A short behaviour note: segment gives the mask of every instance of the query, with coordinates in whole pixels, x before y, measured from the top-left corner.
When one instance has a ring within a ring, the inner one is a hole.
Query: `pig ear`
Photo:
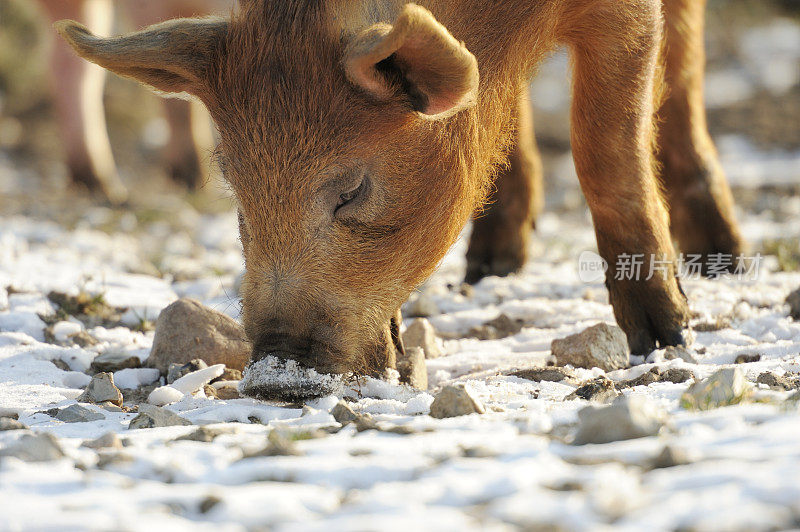
[[[409,99],[414,110],[435,118],[448,116],[475,103],[477,95],[479,75],[476,58],[438,22],[428,10],[414,4],[406,4],[394,24],[377,24],[365,30],[350,42],[345,53],[344,64],[347,76],[352,83],[378,100],[387,100],[398,94],[403,94]]]
[[[176,19],[152,26],[138,32],[112,38],[103,38],[93,35],[88,29],[76,22],[67,20],[56,22],[55,28],[75,50],[82,57],[122,76],[132,78],[165,93],[187,93],[198,95],[203,93],[210,64],[218,54],[229,25],[227,21],[217,18],[199,19]]]

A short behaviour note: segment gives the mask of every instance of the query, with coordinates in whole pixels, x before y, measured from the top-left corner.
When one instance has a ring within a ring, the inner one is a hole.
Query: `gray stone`
[[[4,431],[19,430],[24,430],[28,428],[25,424],[22,423],[17,420],[10,417],[0,417],[0,432]]]
[[[93,440],[88,440],[80,446],[93,449],[105,449],[109,448],[114,449],[121,449],[123,445],[121,440],[117,434],[113,432],[109,432],[98,438]]]
[[[335,420],[343,425],[353,422],[357,419],[358,416],[355,411],[351,408],[349,404],[342,400],[341,400],[331,409],[331,414]]]
[[[97,421],[97,420],[106,419],[104,415],[79,405],[75,404],[59,411],[54,417],[57,419],[66,423],[75,423]]]
[[[630,364],[629,350],[625,334],[622,330],[614,326],[610,326],[605,323],[600,323],[581,332],[562,339],[554,339],[551,345],[551,351],[559,366],[569,365],[590,369],[596,367],[608,371],[627,368]]]
[[[436,342],[436,334],[434,328],[427,319],[419,318],[412,321],[402,335],[403,344],[406,349],[417,347],[423,349],[426,359],[438,358],[442,354]]]
[[[761,360],[761,354],[753,353],[742,353],[737,355],[735,359],[735,364],[742,364],[758,362]]]
[[[65,455],[56,438],[49,433],[43,432],[36,434],[26,434],[19,438],[15,443],[4,449],[0,450],[0,457],[14,457],[27,462],[39,462],[56,460],[64,457]]]
[[[484,407],[478,398],[474,396],[470,390],[463,384],[445,386],[435,397],[430,409],[430,416],[441,419],[477,413],[481,414],[485,413]]]
[[[724,406],[740,403],[750,395],[752,388],[745,378],[743,372],[737,367],[721,369],[706,379],[693,383],[681,397],[681,406],[687,409],[698,410],[708,410]]]
[[[664,422],[664,414],[645,396],[638,395],[617,397],[610,405],[601,407],[588,406],[578,411],[579,423],[579,429],[574,441],[575,445],[592,444],[600,444],[651,436],[658,433]]]
[[[205,368],[210,367],[202,359],[194,359],[184,364],[171,363],[168,368],[166,380],[167,384],[171,384],[186,375]]]
[[[255,452],[244,454],[243,459],[255,457],[288,456],[299,456],[303,454],[296,448],[295,442],[283,433],[277,430],[273,430],[268,434],[267,441],[267,445],[263,448]]]
[[[673,447],[668,445],[664,447],[661,453],[653,459],[651,466],[653,469],[674,467],[691,463],[691,459],[686,451],[682,449]]]
[[[667,346],[665,349],[664,358],[667,360],[680,359],[688,363],[693,364],[697,364],[698,362],[694,355],[685,347],[681,346]]]
[[[251,346],[247,339],[242,326],[230,317],[207,307],[195,300],[183,297],[162,310],[157,320],[152,352],[147,360],[148,365],[166,373],[171,363],[185,364],[194,359],[201,359],[208,365],[222,364],[241,371],[250,359]]]
[[[786,302],[789,305],[790,309],[789,315],[795,320],[800,320],[800,288],[787,295]]]
[[[581,399],[599,402],[607,402],[620,395],[612,381],[604,376],[599,376],[584,383],[580,386],[572,393],[567,396],[564,400],[568,400]]]
[[[136,417],[132,419],[129,425],[128,429],[139,429],[172,426],[180,426],[193,425],[190,421],[182,417],[167,409],[143,403],[139,407],[139,413]]]
[[[561,382],[566,380],[570,380],[574,378],[574,374],[564,368],[552,367],[544,367],[542,368],[534,368],[516,371],[510,374],[513,376],[537,382]]]
[[[428,380],[425,355],[424,351],[418,347],[406,348],[405,356],[397,360],[397,369],[400,374],[400,380],[419,390],[427,390],[428,384]]]
[[[107,402],[117,406],[122,406],[123,398],[121,391],[114,384],[113,374],[104,372],[94,374],[89,384],[83,393],[78,399],[78,401],[99,404]]]
[[[141,361],[139,357],[122,351],[109,351],[99,355],[91,362],[91,368],[98,372],[115,372],[123,369],[132,368],[137,368],[141,366]]]
[[[177,438],[176,441],[197,441],[207,443],[211,442],[218,436],[224,433],[224,431],[220,429],[214,429],[206,427],[200,427],[192,432],[183,436]]]
[[[616,386],[619,389],[630,388],[638,386],[647,386],[661,380],[661,373],[660,369],[656,367],[653,367],[638,377],[617,383]]]
[[[502,339],[516,334],[522,330],[524,323],[522,319],[512,319],[505,314],[501,314],[495,318],[486,322],[482,325],[471,328],[467,336],[483,340],[493,340]]]
[[[682,383],[694,378],[694,373],[690,370],[686,368],[670,368],[662,373],[660,381],[665,382]]]
[[[768,385],[771,389],[783,390],[790,390],[795,388],[795,384],[785,376],[780,376],[770,372],[763,372],[757,376],[756,383]]]

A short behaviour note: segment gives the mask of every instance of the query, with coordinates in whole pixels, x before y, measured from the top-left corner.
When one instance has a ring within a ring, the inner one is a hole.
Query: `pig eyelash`
[[[354,189],[348,192],[340,194],[334,213],[341,208],[355,200],[360,195],[364,188],[365,180],[362,180],[360,184]]]

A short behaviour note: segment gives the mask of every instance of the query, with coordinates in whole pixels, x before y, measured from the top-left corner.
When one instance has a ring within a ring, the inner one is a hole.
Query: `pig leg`
[[[526,260],[531,227],[543,206],[542,164],[534,136],[532,113],[528,92],[526,86],[521,89],[515,114],[517,125],[517,133],[514,146],[509,154],[509,163],[496,178],[494,192],[485,206],[476,213],[467,254],[467,270],[465,281],[472,284],[489,275],[504,276],[520,270]]]
[[[102,196],[112,204],[118,204],[127,200],[127,191],[118,177],[107,133],[103,103],[105,70],[78,57],[62,39],[55,39],[51,62],[53,70],[51,78],[53,100],[68,167],[72,182]],[[101,34],[108,30],[112,21],[113,5],[103,0],[40,0],[52,20],[71,19],[82,20]]]
[[[662,169],[662,178],[670,210],[672,233],[684,253],[707,256],[718,253],[738,255],[742,252],[743,242],[734,216],[732,194],[718,160],[716,150],[708,132],[703,98],[704,56],[703,33],[705,0],[665,0],[666,30],[665,71],[668,88],[667,98],[660,110],[659,141],[659,159]],[[702,260],[704,266],[710,261]]]
[[[199,156],[196,146],[193,133],[193,122],[190,102],[182,100],[168,99],[164,101],[165,112],[170,128],[170,139],[165,151],[165,157],[169,166],[170,174],[173,180],[191,190],[196,190],[202,183],[202,172],[200,167]]]
[[[599,253],[608,263],[606,283],[617,322],[626,333],[632,353],[642,355],[659,346],[684,344],[683,330],[688,318],[687,302],[675,275],[674,252],[670,237],[667,212],[660,197],[658,183],[654,172],[653,135],[655,73],[662,29],[660,0],[626,0],[597,3],[595,9],[580,1],[583,20],[592,32],[575,32],[568,38],[574,63],[572,126],[571,138],[578,177],[593,218]],[[635,264],[644,263],[637,274]],[[650,276],[651,260],[656,269]]]

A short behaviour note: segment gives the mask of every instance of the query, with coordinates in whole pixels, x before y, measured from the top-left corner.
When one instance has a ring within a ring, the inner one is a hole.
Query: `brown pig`
[[[246,267],[243,289],[244,322],[256,359],[267,354],[290,358],[324,371],[377,373],[394,363],[393,316],[410,292],[429,276],[475,210],[484,201],[497,168],[505,162],[518,122],[525,129],[525,111],[520,111],[520,89],[540,61],[560,42],[570,47],[573,65],[572,148],[581,185],[592,213],[600,253],[611,266],[606,280],[615,314],[635,354],[647,353],[656,346],[683,344],[688,307],[673,270],[646,280],[614,275],[619,255],[642,254],[668,260],[674,258],[668,215],[657,178],[655,115],[658,108],[660,54],[665,36],[663,10],[667,11],[667,77],[676,109],[667,108],[659,158],[681,160],[680,172],[663,177],[670,202],[701,201],[717,208],[719,224],[731,238],[701,242],[710,250],[733,245],[738,237],[730,215],[729,193],[717,166],[697,101],[702,14],[690,0],[549,0],[423,0],[416,4],[387,0],[245,0],[231,18],[175,19],[120,38],[98,38],[74,22],[60,22],[58,29],[80,55],[123,76],[133,78],[163,93],[186,93],[203,101],[219,128],[224,172],[237,200]],[[535,186],[524,186],[525,196],[513,198],[529,228]],[[698,186],[693,198],[668,191],[690,179]],[[687,135],[674,144],[670,124]],[[679,51],[690,40],[694,56]],[[530,178],[530,167],[522,167],[520,180]],[[516,220],[505,225],[519,232]]]

